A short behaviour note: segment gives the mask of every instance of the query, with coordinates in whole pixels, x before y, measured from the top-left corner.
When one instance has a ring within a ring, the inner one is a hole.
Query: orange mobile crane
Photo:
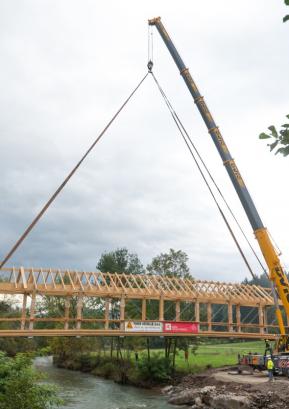
[[[148,22],[150,26],[155,26],[167,47],[181,74],[207,127],[208,131],[211,136],[240,200],[252,227],[264,258],[268,267],[269,274],[274,300],[275,308],[280,334],[273,357],[275,361],[275,368],[287,367],[283,362],[284,360],[288,361],[288,369],[285,370],[289,375],[289,337],[286,333],[278,298],[280,298],[284,307],[287,317],[289,317],[289,285],[287,277],[283,269],[277,252],[271,240],[267,230],[264,226],[249,192],[224,140],[222,135],[213,118],[202,95],[200,93],[188,69],[184,63],[159,17],[152,19]]]

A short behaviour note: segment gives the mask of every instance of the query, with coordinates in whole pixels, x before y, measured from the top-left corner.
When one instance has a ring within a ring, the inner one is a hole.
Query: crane
[[[277,353],[284,352],[285,345],[285,352],[289,353],[289,337],[286,333],[281,310],[280,308],[278,296],[281,300],[288,318],[289,318],[289,283],[278,254],[273,244],[267,229],[263,224],[259,214],[234,159],[233,159],[221,133],[212,116],[203,97],[200,92],[193,79],[172,41],[159,16],[148,21],[148,25],[156,27],[175,63],[204,121],[210,135],[217,149],[241,203],[251,225],[268,268],[271,285],[274,301],[276,315],[280,332],[280,337],[277,343]]]

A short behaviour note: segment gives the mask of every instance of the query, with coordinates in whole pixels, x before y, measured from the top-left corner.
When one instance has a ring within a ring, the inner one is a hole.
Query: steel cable
[[[167,97],[155,76],[153,72],[150,72],[167,106],[178,129],[199,171],[220,213],[230,233],[250,273],[255,280],[256,277],[252,270],[252,269],[244,253],[241,248],[233,231],[225,215],[218,202],[206,177],[199,164],[195,155],[190,146],[186,137],[187,131],[186,133],[182,130],[185,129]]]
[[[61,185],[57,189],[43,207],[13,246],[6,256],[5,256],[0,265],[1,269],[5,264],[11,257],[36,224],[59,194],[86,158],[96,145],[107,130],[129,101],[147,77],[149,73],[146,74],[134,89],[129,96],[124,102],[114,115],[92,144],[79,161],[76,165],[67,176]]]

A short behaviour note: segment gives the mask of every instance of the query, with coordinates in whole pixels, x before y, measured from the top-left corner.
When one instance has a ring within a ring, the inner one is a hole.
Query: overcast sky
[[[1,0],[0,5],[0,52],[1,64],[0,87],[0,192],[0,258],[4,257],[16,240],[146,72],[147,54],[147,18],[160,16],[203,95],[234,157],[263,220],[282,250],[284,263],[289,265],[288,178],[289,159],[270,154],[265,141],[258,140],[258,135],[271,124],[282,125],[288,113],[288,53],[289,23],[283,25],[282,18],[288,11],[281,0],[244,0],[240,2],[225,0],[144,1],[34,0]],[[29,267],[52,267],[93,270],[102,252],[124,247],[138,254],[145,266],[156,255],[172,248],[186,251],[192,275],[198,279],[239,281],[248,276],[247,270],[172,121],[152,79],[148,78],[135,96],[8,264]],[[154,72],[207,163],[253,244],[258,249],[253,233],[214,146],[188,91],[156,30],[153,35],[154,47]],[[256,273],[261,272],[244,241],[239,239]]]

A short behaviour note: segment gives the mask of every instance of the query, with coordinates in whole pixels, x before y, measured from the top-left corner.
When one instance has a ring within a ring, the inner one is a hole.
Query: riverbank
[[[262,373],[257,372],[252,375],[248,374],[239,375],[235,367],[228,367],[226,368],[210,369],[198,374],[190,374],[176,380],[175,384],[167,385],[161,389],[169,409],[173,405],[187,406],[196,409],[285,409],[289,400],[289,379],[282,377],[277,377],[274,383],[269,383],[266,371]],[[123,386],[119,385],[120,390],[127,391],[128,387],[130,390],[141,391],[137,388],[130,388],[130,386]],[[80,378],[84,376],[90,379],[97,379],[101,381],[100,377],[91,376],[91,371],[90,374],[81,374]],[[77,377],[77,372],[73,372],[72,377]],[[161,398],[160,394],[154,396]],[[133,386],[140,386],[137,383]],[[84,370],[89,368],[82,367]],[[117,384],[113,381],[112,384]],[[69,372],[64,370],[65,373]],[[70,369],[76,369],[75,367]]]
[[[76,355],[72,358],[54,357],[53,362],[56,367],[68,370],[78,371],[111,380],[122,385],[128,385],[147,389],[160,387],[173,382],[171,374],[170,362],[163,357],[157,355],[153,356],[150,360],[146,359],[142,359],[138,361],[134,361],[131,359],[118,358],[113,356],[104,356],[89,354]]]
[[[289,380],[284,377],[276,377],[274,382],[268,382],[268,377],[266,372],[257,372],[253,374],[248,374],[240,375],[232,368],[227,368],[222,371],[218,370],[209,370],[197,375],[188,375],[176,386],[168,386],[162,390],[167,398],[169,403],[182,406],[186,405],[193,409],[283,409],[288,407],[289,395]]]
[[[70,371],[63,369],[59,369],[52,364],[52,357],[41,357],[35,359],[34,364],[37,369],[46,375],[46,382],[54,384],[58,387],[60,396],[64,400],[64,404],[58,409],[135,409],[139,408],[152,409],[173,409],[173,406],[167,403],[167,398],[163,395],[152,390],[120,385],[110,380],[107,380],[87,373],[83,373],[76,371]]]
[[[197,374],[203,372],[209,368],[217,368],[228,365],[236,365],[238,354],[248,353],[249,351],[262,353],[264,347],[262,342],[256,341],[244,342],[225,344],[214,344],[200,345],[196,351],[186,356],[182,350],[177,350],[174,363],[171,359],[165,357],[163,349],[153,349],[148,356],[146,351],[139,351],[137,354],[132,351],[124,353],[104,351],[101,353],[88,353],[60,354],[54,357],[54,364],[60,368],[71,370],[75,370],[113,380],[118,383],[131,385],[144,388],[148,388],[174,384],[175,385],[179,383],[183,377],[189,374]]]

